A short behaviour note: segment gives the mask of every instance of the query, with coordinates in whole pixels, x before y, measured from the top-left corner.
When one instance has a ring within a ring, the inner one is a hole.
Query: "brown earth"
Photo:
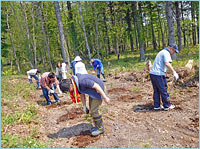
[[[153,89],[148,75],[144,72],[122,72],[118,74],[108,74],[106,85],[108,95],[111,99],[111,103],[109,106],[103,102],[99,112],[102,112],[105,129],[105,133],[97,137],[91,137],[89,131],[91,128],[92,119],[89,115],[85,115],[80,104],[72,104],[70,97],[66,94],[61,99],[64,101],[61,103],[55,103],[49,106],[46,106],[45,99],[41,97],[42,91],[37,89],[30,98],[32,100],[26,101],[23,105],[32,103],[36,105],[39,118],[39,124],[32,121],[28,126],[21,124],[7,127],[4,131],[11,132],[24,137],[32,130],[27,128],[35,127],[39,132],[37,139],[46,143],[48,147],[55,148],[136,148],[199,148],[199,88],[197,79],[194,79],[198,77],[197,70],[193,71],[194,76],[182,69],[177,71],[181,79],[174,84],[172,74],[167,74],[168,88],[172,104],[176,105],[175,109],[168,111],[157,111],[153,110]],[[2,111],[8,110],[7,103],[2,103]],[[27,84],[28,80],[22,80]]]

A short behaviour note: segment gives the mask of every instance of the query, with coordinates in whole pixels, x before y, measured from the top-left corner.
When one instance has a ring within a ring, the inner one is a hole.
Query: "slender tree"
[[[81,17],[82,27],[82,28],[84,32],[85,41],[86,45],[88,51],[89,59],[91,59],[90,49],[89,46],[86,33],[84,22],[82,14],[82,12],[81,8],[82,10],[80,2],[78,2],[79,6],[79,12]]]
[[[12,33],[11,35],[9,22],[8,11],[7,13],[7,26],[10,40],[12,45],[13,53],[13,54],[15,61],[18,73],[20,73],[20,67],[18,59],[16,53],[15,46],[13,40]]]
[[[64,33],[62,20],[60,12],[59,2],[57,1],[52,2],[54,3],[54,6],[56,15],[58,28],[59,32],[60,42],[61,42],[62,56],[64,61],[70,63],[69,54],[67,48],[67,46]]]
[[[181,50],[182,48],[182,42],[181,38],[182,40],[181,30],[180,15],[179,2],[177,2],[179,1],[175,2],[176,14],[177,29],[178,44],[178,49]]]
[[[49,63],[52,71],[53,71],[53,67],[50,54],[50,49],[49,44],[47,40],[44,26],[44,17],[41,9],[43,9],[43,1],[41,4],[41,8],[40,5],[38,8],[40,13],[41,27],[43,35],[44,40],[46,47],[47,52],[49,60]]]

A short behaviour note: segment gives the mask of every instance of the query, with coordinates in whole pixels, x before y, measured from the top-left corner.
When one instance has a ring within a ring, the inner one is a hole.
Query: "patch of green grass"
[[[136,87],[131,90],[134,92],[134,93],[140,91],[142,89],[140,88]]]
[[[12,101],[17,98],[22,98],[22,97],[26,100],[28,100],[31,94],[31,90],[32,91],[36,90],[36,87],[33,85],[31,85],[27,82],[20,81],[20,79],[13,78],[13,77],[5,79],[5,77],[3,77],[2,80],[2,87],[1,85],[2,95],[1,93],[2,97],[1,98],[3,102],[8,101]]]
[[[142,146],[142,148],[150,148],[150,142],[142,143],[144,142],[139,142],[135,144]]]
[[[48,147],[43,143],[38,141],[32,136],[28,136],[27,138],[23,139],[22,140],[19,136],[11,134],[2,134],[1,137],[1,147],[6,148],[41,148]]]
[[[23,123],[30,123],[32,119],[36,120],[38,117],[36,111],[36,107],[34,105],[30,105],[27,109],[22,112],[19,112],[12,115],[4,114],[3,114],[1,118],[2,118],[2,123],[7,124],[5,125],[10,125],[16,123],[14,122]]]

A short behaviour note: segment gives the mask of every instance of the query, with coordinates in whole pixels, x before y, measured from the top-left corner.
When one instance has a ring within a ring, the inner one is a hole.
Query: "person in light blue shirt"
[[[93,66],[95,72],[97,69],[97,77],[100,78],[100,73],[101,73],[104,79],[103,81],[105,82],[106,80],[105,76],[102,62],[98,59],[92,58],[90,59],[92,60],[90,60]]]
[[[170,64],[172,61],[171,54],[172,56],[175,52],[178,53],[178,48],[176,44],[171,44],[166,48],[160,51],[157,55],[155,59],[152,67],[150,71],[150,77],[154,91],[153,95],[154,103],[154,108],[155,110],[159,110],[164,108],[164,110],[167,110],[175,108],[175,106],[171,104],[169,97],[167,82],[166,80],[165,73],[167,69],[168,68],[171,72],[172,70],[175,81],[179,78],[178,74],[176,72],[173,68],[171,64]],[[160,95],[162,99],[163,106],[160,105]]]

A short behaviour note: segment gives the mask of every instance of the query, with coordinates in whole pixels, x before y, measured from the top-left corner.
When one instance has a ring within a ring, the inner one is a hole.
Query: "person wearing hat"
[[[37,82],[37,89],[41,88],[40,85],[39,79],[40,77],[41,70],[39,69],[32,69],[28,71],[27,72],[28,79],[31,85],[33,83],[32,80],[32,76]]]
[[[175,70],[173,68],[171,64],[170,64],[172,61],[171,55],[172,55],[179,52],[176,44],[172,44],[165,48],[158,53],[155,59],[152,67],[150,71],[150,77],[152,84],[154,92],[153,94],[154,106],[154,110],[160,110],[162,109],[167,110],[175,108],[175,105],[172,105],[170,101],[168,90],[167,83],[166,79],[165,74],[167,68],[172,72],[175,80],[176,82],[179,77]],[[160,105],[160,97],[161,95],[163,105],[164,106]]]
[[[104,93],[105,87],[103,81],[96,77],[90,74],[81,74],[79,73],[75,76],[73,76],[70,78],[62,80],[59,85],[62,92],[64,93],[71,92],[69,93],[73,92],[72,96],[73,95],[76,94],[76,97],[80,97],[83,107],[85,113],[88,114],[89,112],[86,106],[86,99],[85,94],[89,95],[89,106],[90,112],[94,121],[95,125],[96,126],[91,129],[91,135],[93,136],[97,136],[102,133],[104,132],[104,127],[102,117],[99,113],[99,107],[101,106],[103,98],[105,102],[105,103],[109,104],[110,102],[110,98],[106,96],[105,91]],[[70,97],[73,99],[73,96]]]
[[[91,58],[91,61],[90,59],[92,66],[93,64],[94,71],[98,70],[97,71],[97,77],[100,78],[100,73],[101,73],[104,79],[103,81],[105,82],[106,80],[104,72],[103,64],[102,63],[99,59]]]
[[[79,74],[77,73],[84,74],[88,74],[87,70],[86,69],[85,64],[83,63],[81,58],[79,57],[81,56],[76,56],[74,60],[76,63],[74,67],[75,67],[75,75]]]

